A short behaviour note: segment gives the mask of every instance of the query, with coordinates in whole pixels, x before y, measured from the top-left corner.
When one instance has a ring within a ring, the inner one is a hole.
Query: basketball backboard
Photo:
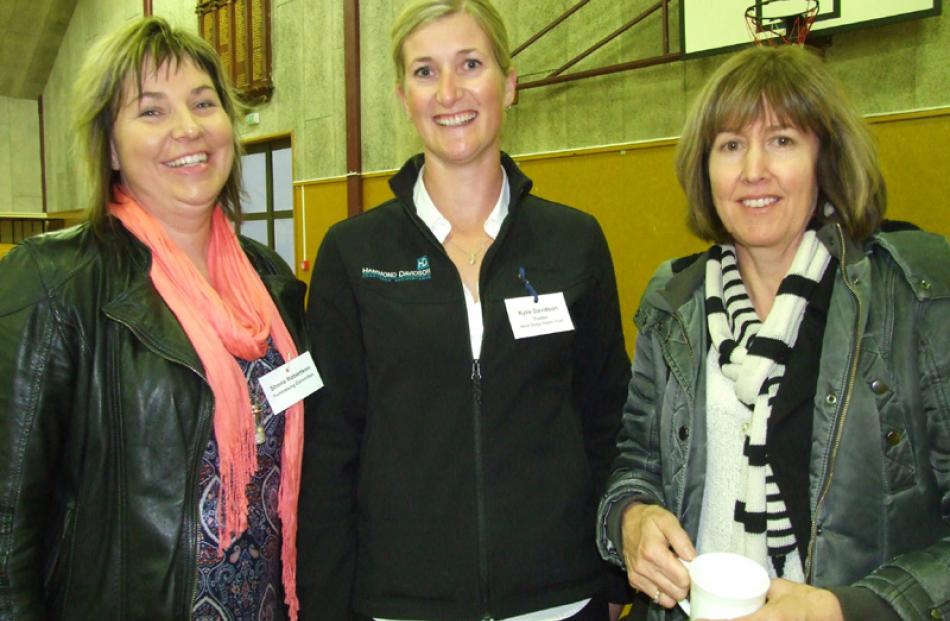
[[[680,16],[683,52],[686,57],[720,52],[751,44],[754,39],[745,18],[746,9],[755,5],[759,11],[772,12],[787,8],[789,13],[805,11],[809,3],[804,0],[789,0],[774,2],[763,8],[766,0],[682,0]],[[896,21],[940,14],[942,0],[819,0],[818,16],[811,29],[813,36]]]

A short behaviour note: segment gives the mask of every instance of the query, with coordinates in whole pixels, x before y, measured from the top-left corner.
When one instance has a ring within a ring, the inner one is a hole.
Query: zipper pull
[[[471,378],[474,381],[479,381],[482,379],[480,367],[480,363],[479,359],[473,359],[472,371]]]

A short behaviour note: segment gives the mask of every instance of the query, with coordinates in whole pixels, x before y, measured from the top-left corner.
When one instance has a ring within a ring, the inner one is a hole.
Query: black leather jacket
[[[197,491],[198,466],[211,433],[213,398],[198,357],[176,319],[158,295],[149,278],[150,252],[117,223],[99,238],[85,225],[27,240],[0,261],[0,620],[189,620],[196,583]],[[274,252],[252,241],[241,239],[243,247],[273,297],[296,343],[304,344],[302,319],[304,287]]]

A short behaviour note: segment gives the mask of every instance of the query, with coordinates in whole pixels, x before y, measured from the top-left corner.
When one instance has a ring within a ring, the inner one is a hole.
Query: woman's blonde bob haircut
[[[76,80],[74,99],[76,103],[73,122],[76,155],[83,165],[82,179],[87,191],[86,206],[88,218],[95,230],[100,230],[107,220],[107,204],[111,201],[113,185],[119,182],[119,174],[111,166],[111,146],[114,125],[127,85],[132,83],[141,94],[143,75],[164,66],[174,72],[183,62],[190,62],[209,76],[233,128],[244,111],[244,106],[238,101],[222,69],[217,55],[211,46],[198,36],[184,30],[172,28],[165,20],[155,17],[138,19],[100,40],[89,52]],[[231,171],[218,199],[228,216],[234,219],[240,215],[241,175],[240,160],[241,146],[238,136],[234,131],[234,160]]]
[[[717,70],[702,90],[689,113],[678,148],[676,171],[689,203],[688,227],[700,238],[718,243],[733,241],[716,212],[712,196],[708,167],[709,154],[716,135],[722,131],[738,130],[769,115],[776,121],[815,134],[820,143],[817,167],[819,202],[826,201],[833,205],[846,232],[854,240],[865,240],[877,230],[886,209],[886,190],[873,140],[865,124],[845,95],[838,82],[814,53],[798,45],[753,47],[734,55]]]
[[[391,30],[392,55],[397,75],[397,84],[402,84],[405,77],[405,61],[403,57],[403,49],[406,39],[418,28],[433,21],[458,13],[464,13],[473,17],[490,42],[492,54],[503,75],[508,76],[511,69],[511,58],[508,34],[503,21],[497,11],[489,0],[410,0],[395,21]]]

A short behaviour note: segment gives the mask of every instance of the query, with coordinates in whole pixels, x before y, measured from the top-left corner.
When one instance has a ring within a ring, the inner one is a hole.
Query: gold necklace
[[[474,266],[478,257],[488,244],[487,240],[480,245],[480,246],[473,251],[467,251],[462,247],[450,236],[447,241],[465,254],[469,265]]]

